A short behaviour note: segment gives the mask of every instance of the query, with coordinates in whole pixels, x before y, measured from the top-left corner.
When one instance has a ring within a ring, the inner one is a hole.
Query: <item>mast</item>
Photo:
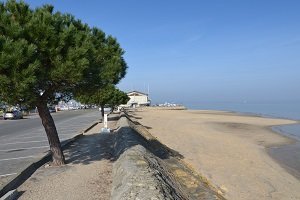
[[[148,89],[147,94],[148,92],[148,98],[149,96],[150,91],[149,88],[149,83],[148,85]]]

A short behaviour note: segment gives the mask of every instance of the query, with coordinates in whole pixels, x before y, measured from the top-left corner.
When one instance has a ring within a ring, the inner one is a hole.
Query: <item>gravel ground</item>
[[[101,128],[104,124],[98,124],[88,132],[80,139],[74,143],[64,152],[67,164],[62,167],[53,167],[46,165],[38,170],[22,185],[18,189],[19,195],[18,199],[23,200],[35,199],[44,200],[66,200],[70,199],[74,200],[78,199],[104,199],[102,200],[110,199],[110,195],[112,184],[112,163],[110,160],[111,157],[110,146],[112,142],[112,134],[99,134]],[[109,127],[113,127],[116,122],[109,122]]]

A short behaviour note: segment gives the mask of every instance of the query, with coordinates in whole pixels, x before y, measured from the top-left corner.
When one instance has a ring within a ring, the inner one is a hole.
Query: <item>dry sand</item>
[[[248,200],[263,199],[276,199],[281,200],[296,199],[300,199],[300,181],[291,175],[267,154],[266,147],[293,143],[293,140],[275,133],[269,129],[269,126],[295,123],[294,121],[281,119],[273,119],[251,116],[245,116],[227,112],[217,111],[200,111],[178,110],[162,110],[151,108],[143,108],[130,114],[133,120],[136,120],[148,128],[150,132],[162,142],[171,148],[179,152],[184,156],[184,160],[188,163],[199,173],[204,177],[228,199]]]

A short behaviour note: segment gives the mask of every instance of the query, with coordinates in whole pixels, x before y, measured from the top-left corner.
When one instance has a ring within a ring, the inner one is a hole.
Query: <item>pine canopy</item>
[[[84,94],[91,94],[103,87],[109,84],[116,84],[125,76],[127,66],[123,57],[124,51],[120,46],[115,38],[108,36],[98,28],[92,28],[82,22],[71,15],[58,12],[54,12],[53,6],[49,5],[45,5],[39,8],[31,9],[26,3],[10,0],[5,3],[0,2],[0,100],[12,104],[25,104],[31,107],[36,106],[37,102],[45,102],[50,103],[61,98],[68,98]]]

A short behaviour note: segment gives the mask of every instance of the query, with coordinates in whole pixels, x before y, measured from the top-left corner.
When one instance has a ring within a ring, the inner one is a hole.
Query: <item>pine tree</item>
[[[116,84],[125,76],[127,65],[123,58],[124,51],[121,48],[116,39],[110,36],[106,36],[104,32],[97,28],[91,28],[70,14],[65,14],[58,12],[54,12],[53,6],[47,5],[34,9],[30,9],[29,5],[21,1],[10,0],[5,3],[0,2],[0,99],[5,102],[11,104],[21,104],[30,107],[37,107],[41,120],[48,138],[49,143],[54,165],[63,165],[65,161],[61,146],[55,125],[48,109],[47,104],[56,102],[61,99],[68,99],[83,95],[90,95],[109,84]]]
[[[105,105],[107,105],[114,109],[116,105],[117,106],[121,104],[126,104],[130,98],[128,96],[126,93],[116,88],[113,84],[110,84],[105,87],[100,89],[97,91],[92,95],[87,95],[83,94],[80,96],[78,98],[79,101],[88,104],[95,104],[99,106],[100,106],[102,118],[104,115],[104,109]]]

